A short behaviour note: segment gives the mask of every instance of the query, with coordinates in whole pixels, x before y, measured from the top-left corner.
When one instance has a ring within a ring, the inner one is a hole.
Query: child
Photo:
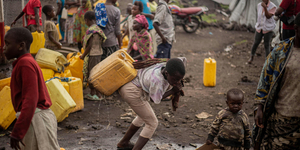
[[[170,11],[167,4],[170,0],[159,0],[159,3],[157,8],[155,17],[153,23],[154,21],[153,25],[157,33],[156,38],[157,44],[158,46],[157,47],[156,58],[170,58],[171,56],[171,50],[174,39],[175,38],[174,25],[171,12]]]
[[[93,67],[99,63],[101,62],[101,57],[103,53],[102,49],[102,45],[103,43],[106,39],[106,37],[104,33],[101,29],[96,23],[95,12],[91,11],[89,11],[85,13],[84,17],[86,25],[89,26],[89,27],[84,37],[83,41],[83,45],[84,53],[80,56],[82,57],[79,58],[84,59],[84,64],[83,73],[84,77],[83,82],[86,84],[88,80],[89,74]],[[92,84],[89,84],[90,90],[91,88],[90,94],[87,95],[87,98],[91,100],[100,100],[101,98],[101,94],[94,88]]]
[[[55,13],[54,8],[52,5],[45,5],[42,9],[43,13],[46,15],[46,19],[44,24],[45,38],[45,48],[53,50],[61,49],[62,45],[59,41],[59,34],[57,29],[55,25],[51,20],[51,19],[55,17]]]
[[[15,149],[30,150],[36,150],[42,148],[54,150],[60,150],[57,139],[57,122],[56,117],[49,107],[52,105],[43,77],[41,70],[37,63],[29,52],[33,38],[29,30],[21,27],[22,28],[13,28],[8,31],[5,36],[5,40],[4,53],[7,59],[18,58],[13,64],[13,69],[11,77],[11,96],[13,107],[16,112],[17,120],[10,136],[11,138],[11,148]]]
[[[261,42],[262,41],[262,37],[264,37],[265,56],[267,57],[270,51],[270,44],[272,39],[273,33],[274,35],[273,30],[275,29],[276,25],[276,21],[274,20],[274,16],[276,9],[276,5],[269,0],[262,0],[262,2],[257,5],[257,13],[258,17],[257,22],[255,26],[256,29],[254,42],[252,48],[250,59],[248,60],[248,64],[251,64],[254,58],[257,48]]]
[[[125,32],[125,33],[122,38],[124,38],[127,34],[128,36],[129,41],[130,41],[132,36],[133,36],[135,31],[133,29],[133,23],[136,15],[141,14],[143,9],[143,5],[142,2],[138,1],[136,1],[132,7],[131,14],[133,14],[129,16],[127,20],[127,23],[128,27],[126,31]]]
[[[206,144],[210,145],[214,140],[216,136],[218,137],[219,147],[221,147],[221,149],[228,150],[241,150],[244,146],[245,150],[249,150],[250,146],[250,137],[249,120],[247,115],[242,109],[243,102],[244,98],[243,92],[241,90],[237,89],[232,89],[227,92],[227,99],[226,104],[227,102],[228,107],[220,111],[217,116],[212,125],[210,132],[209,132]]]
[[[135,17],[133,25],[133,29],[136,31],[132,37],[129,44],[128,50],[127,52],[132,56],[134,60],[143,60],[152,59],[154,58],[152,54],[151,36],[150,35],[147,30],[149,25],[148,24],[146,17],[143,15],[139,15],[139,14]]]
[[[182,80],[185,74],[185,66],[183,61],[186,61],[186,59],[173,58],[166,63],[161,63],[139,70],[137,77],[130,82],[126,84],[120,88],[119,92],[122,97],[129,105],[133,109],[137,116],[132,122],[128,130],[124,136],[118,144],[117,143],[118,150],[132,149],[135,150],[141,150],[151,137],[154,133],[158,125],[158,121],[154,112],[149,102],[150,100],[157,104],[161,103],[161,99],[166,98],[167,96],[176,94],[181,91],[182,86],[180,81]],[[130,140],[133,136],[144,123],[146,123],[135,145],[130,144]]]

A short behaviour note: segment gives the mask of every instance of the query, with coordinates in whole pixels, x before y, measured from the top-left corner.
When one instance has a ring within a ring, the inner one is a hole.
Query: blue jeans
[[[168,43],[163,43],[159,45],[158,45],[156,54],[155,58],[170,58],[171,56],[171,51],[172,45]]]

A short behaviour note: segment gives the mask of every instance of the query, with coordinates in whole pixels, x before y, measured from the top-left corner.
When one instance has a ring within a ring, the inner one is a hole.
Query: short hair
[[[244,95],[242,91],[240,89],[232,88],[234,89],[230,89],[227,93],[227,100],[234,96],[237,97],[241,97],[243,101],[244,97]]]
[[[43,6],[42,11],[46,16],[49,14],[46,14],[53,10],[53,6],[51,5],[46,5],[44,6]]]
[[[21,27],[15,27],[11,28],[11,29],[7,31],[6,35],[12,36],[14,40],[18,43],[25,42],[27,50],[30,50],[30,45],[32,44],[33,40],[32,34],[31,33],[27,28]]]
[[[298,13],[295,18],[294,24],[295,24],[300,27],[300,13]]]
[[[140,1],[136,1],[135,0],[134,5],[139,7],[139,11],[143,12],[143,3]]]
[[[171,75],[175,75],[177,72],[181,74],[181,75],[185,75],[185,68],[184,64],[182,60],[178,58],[173,58],[171,59],[167,62],[166,67],[167,72]]]
[[[92,20],[96,20],[95,13],[94,11],[87,11],[84,15],[84,19]]]

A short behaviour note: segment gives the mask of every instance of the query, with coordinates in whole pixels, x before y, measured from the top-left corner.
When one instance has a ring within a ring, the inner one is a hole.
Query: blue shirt
[[[133,0],[133,5],[135,1],[141,1],[143,4],[143,13],[147,14],[151,14],[149,1],[147,0]],[[146,17],[147,21],[148,21],[149,27],[148,29],[151,30],[153,29],[153,21],[148,17]]]

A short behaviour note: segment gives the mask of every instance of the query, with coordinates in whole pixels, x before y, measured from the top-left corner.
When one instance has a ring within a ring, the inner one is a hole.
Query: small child
[[[222,149],[227,150],[241,150],[243,146],[245,150],[249,150],[250,146],[250,137],[249,120],[247,115],[242,109],[243,102],[244,98],[243,92],[241,90],[237,89],[232,89],[227,92],[227,99],[226,104],[227,102],[228,107],[220,111],[212,124],[210,132],[209,132],[206,144],[210,145],[214,140],[214,139],[217,135],[219,144],[218,146]]]
[[[56,16],[54,9],[55,8],[51,5],[45,5],[42,9],[43,13],[46,15],[46,19],[44,24],[45,38],[45,48],[53,50],[61,49],[62,45],[59,41],[59,34],[57,29],[55,25],[55,24],[50,20]]]
[[[57,139],[57,122],[56,117],[50,108],[52,103],[47,90],[41,70],[37,63],[29,52],[33,38],[29,30],[21,27],[22,28],[13,28],[8,31],[5,36],[5,40],[4,53],[7,59],[17,58],[13,64],[13,69],[11,77],[11,96],[13,107],[16,112],[17,120],[10,136],[11,137],[10,142],[12,149],[33,150],[36,150],[42,147],[50,150],[59,150],[60,148]]]
[[[85,85],[87,83],[90,72],[94,66],[101,62],[101,58],[103,53],[102,46],[103,42],[107,39],[104,33],[100,27],[96,24],[96,20],[95,13],[94,11],[89,11],[85,13],[84,17],[86,25],[89,26],[89,27],[84,37],[83,41],[83,45],[84,53],[80,56],[82,57],[79,58],[84,59],[84,64],[83,73],[84,77],[83,81]],[[92,84],[89,84],[90,90],[91,88],[90,94],[88,94],[86,98],[92,100],[100,100],[101,98],[101,94],[94,88]]]
[[[135,32],[133,28],[133,23],[136,15],[141,14],[143,10],[143,6],[142,2],[138,1],[136,1],[132,7],[131,14],[133,14],[129,16],[127,20],[127,31],[126,29],[125,33],[122,38],[124,38],[127,34],[128,36],[129,41],[130,41]]]

